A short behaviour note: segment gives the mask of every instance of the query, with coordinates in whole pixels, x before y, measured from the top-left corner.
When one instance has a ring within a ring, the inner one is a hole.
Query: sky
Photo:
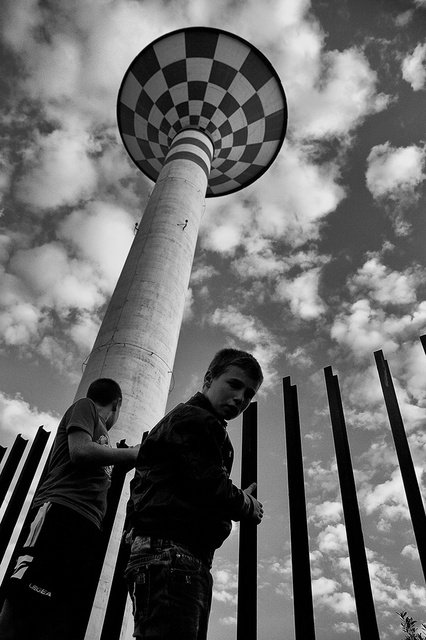
[[[294,637],[286,457],[283,421],[282,377],[290,376],[299,396],[317,640],[356,640],[359,636],[323,369],[330,365],[338,376],[347,425],[379,629],[383,640],[400,637],[397,611],[408,611],[415,619],[426,622],[426,590],[373,354],[381,349],[389,362],[420,486],[425,495],[426,411],[426,357],[418,337],[426,333],[425,215],[426,193],[426,0],[90,0],[3,0],[0,51],[0,135],[0,444],[9,448],[19,432],[31,442],[40,424],[53,433],[64,410],[72,402],[87,358],[153,184],[135,169],[121,142],[116,123],[116,101],[121,79],[134,57],[155,38],[185,26],[209,26],[230,31],[254,44],[270,60],[281,79],[287,97],[289,113],[287,136],[271,169],[252,185],[231,195],[208,199],[201,226],[167,407],[173,407],[199,389],[209,358],[227,344],[253,352],[265,371],[265,382],[257,397],[259,417],[259,496],[266,513],[258,532],[258,639],[289,640]],[[238,525],[216,556],[213,572],[216,585],[208,640],[233,640],[236,632]],[[228,424],[236,452],[233,480],[239,485],[241,438],[241,420]]]

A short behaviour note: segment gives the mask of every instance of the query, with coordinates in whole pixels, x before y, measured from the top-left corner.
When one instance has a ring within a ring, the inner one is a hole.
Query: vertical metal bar
[[[0,585],[0,609],[2,608],[5,597],[5,593],[7,582],[15,567],[17,555],[24,544],[25,539],[28,534],[28,528],[30,524],[31,510],[31,504],[29,510],[26,515],[15,545],[11,558],[4,574],[3,579]],[[42,483],[47,472],[49,461],[49,456],[46,461],[35,490],[34,495],[36,495],[38,490]]]
[[[118,640],[120,639],[128,594],[126,582],[124,576],[130,553],[129,545],[122,540],[119,549],[118,553],[112,581],[111,588],[101,633],[100,640]],[[142,437],[142,444],[149,432],[145,431]],[[133,487],[131,482],[130,489]]]
[[[256,640],[257,636],[257,527],[255,523],[241,521],[240,529],[238,575],[237,633],[237,640]],[[253,401],[243,415],[242,450],[241,477],[241,487],[245,488],[252,483],[257,481],[257,403]]]
[[[331,366],[324,369],[330,412],[341,492],[354,591],[360,635],[361,640],[380,640],[369,574],[355,483],[347,433],[337,376],[333,375]]]
[[[11,536],[38,466],[49,436],[51,432],[46,432],[41,425],[38,430],[12,495],[0,525],[0,561],[2,560]]]
[[[3,459],[7,450],[7,447],[4,447],[0,445],[0,464]]]
[[[378,351],[374,354],[384,397],[394,441],[404,486],[422,568],[426,579],[426,515],[407,439],[388,363],[384,358],[382,351]]]
[[[315,630],[309,550],[309,540],[307,520],[302,449],[297,394],[297,387],[290,384],[290,377],[285,377],[283,381],[285,428],[287,457],[289,503],[291,548],[295,635],[295,640],[315,640]]]
[[[130,551],[129,545],[122,542],[119,549],[112,583],[101,634],[100,640],[119,640],[122,628],[128,594],[124,574],[129,557]]]
[[[93,605],[109,543],[126,476],[127,472],[120,467],[120,465],[115,465],[113,469],[111,477],[111,484],[108,491],[107,502],[107,510],[102,525],[102,536],[96,552],[95,565],[90,577],[90,586],[91,592],[88,596],[87,605],[75,614],[79,619],[79,625],[75,635],[75,640],[83,640],[86,634],[87,629]],[[124,438],[117,445],[118,448],[127,448]],[[122,616],[119,623],[121,627]],[[119,610],[116,615],[120,616]]]
[[[12,447],[6,460],[0,476],[0,506],[2,505],[15,473],[27,444],[29,441],[22,438],[21,434],[17,435]]]

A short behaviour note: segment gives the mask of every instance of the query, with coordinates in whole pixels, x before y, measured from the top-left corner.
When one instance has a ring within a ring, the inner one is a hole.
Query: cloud
[[[299,81],[297,100],[298,108],[292,114],[292,124],[299,138],[311,138],[315,139],[335,137],[345,139],[364,119],[368,115],[383,110],[389,103],[389,96],[376,94],[377,74],[370,66],[368,61],[361,49],[354,47],[341,51],[337,50],[321,53],[319,49],[314,53],[318,58],[317,63],[311,69],[316,68],[316,77],[307,77],[302,71],[302,77],[308,80],[304,87]]]
[[[340,585],[334,580],[325,577],[321,577],[312,581],[312,589],[315,605],[317,606],[330,608],[334,612],[340,614],[349,615],[354,614],[356,610],[354,597],[347,592],[338,591]]]
[[[417,547],[411,544],[409,544],[404,547],[401,552],[401,556],[407,557],[417,562],[419,561],[419,553]]]
[[[268,246],[274,248],[271,242],[276,243],[280,240],[284,241],[288,246],[297,247],[312,239],[318,238],[321,221],[338,206],[345,196],[345,190],[339,183],[339,169],[337,163],[316,161],[311,146],[297,146],[286,143],[285,153],[281,154],[269,170],[256,184],[256,192],[249,186],[244,195],[236,193],[228,196],[225,202],[219,198],[215,203],[210,200],[200,227],[200,241],[203,248],[225,255],[234,256],[239,248],[243,247],[248,255],[265,254]]]
[[[79,351],[89,351],[94,341],[100,322],[98,314],[115,286],[133,238],[133,219],[123,208],[108,202],[93,201],[84,208],[75,210],[59,223],[56,230],[57,240],[29,248],[16,249],[18,239],[0,242],[9,272],[4,272],[0,282],[0,324],[4,343],[12,345],[19,345],[36,350],[62,370],[66,367],[72,368],[74,354],[67,341],[71,340]]]
[[[39,427],[43,425],[46,431],[55,432],[59,421],[58,417],[46,412],[39,412],[37,408],[31,406],[18,394],[12,397],[0,392],[0,428],[9,434],[16,436],[19,432],[24,437],[33,439]]]
[[[36,132],[33,146],[26,150],[24,162],[25,175],[19,180],[17,187],[17,194],[20,200],[33,209],[41,211],[67,205],[74,205],[83,200],[90,198],[97,186],[97,178],[96,169],[93,161],[88,155],[96,149],[93,141],[87,132],[76,128],[69,130],[56,130],[44,136]]]
[[[384,330],[385,326],[389,321],[382,310],[373,310],[369,301],[365,299],[354,302],[347,306],[347,311],[338,313],[331,327],[330,335],[332,339],[349,347],[353,355],[358,359],[371,355],[372,352],[382,348],[388,353],[395,351],[397,348],[397,344],[391,336],[393,334]]]
[[[33,248],[17,251],[11,259],[10,264],[11,271],[24,282],[31,297],[40,307],[47,307],[54,308],[61,313],[68,313],[69,309],[76,308],[86,310],[94,310],[104,303],[105,297],[97,287],[98,279],[91,264],[72,258],[70,258],[64,246],[56,241]]]
[[[98,267],[99,288],[111,294],[117,281],[134,238],[133,227],[133,218],[123,207],[107,201],[96,200],[87,204],[86,208],[73,211],[58,227],[58,237],[66,241],[78,251],[78,255],[86,261],[93,263]]]
[[[237,599],[238,578],[237,577],[236,567],[228,562],[216,559],[217,569],[213,571],[214,579],[213,598],[218,601],[227,604],[236,605]]]
[[[369,570],[374,600],[376,604],[387,612],[390,610],[398,611],[405,610],[412,610],[418,607],[423,609],[426,596],[426,589],[415,584],[414,582],[408,583],[401,582],[397,574],[393,569],[377,559],[374,560],[370,559],[369,564]]]
[[[350,279],[349,286],[351,292],[357,295],[367,292],[370,298],[382,305],[405,305],[414,303],[417,299],[416,291],[418,287],[425,279],[422,269],[413,265],[405,271],[397,270],[392,270],[381,263],[379,257],[375,256],[369,259],[358,269],[356,274]]]
[[[39,326],[45,319],[45,315],[33,304],[26,302],[17,295],[15,288],[15,284],[19,285],[16,278],[4,274],[1,280],[0,290],[2,302],[0,308],[0,331],[3,338],[3,342],[8,345],[17,345],[28,344],[32,339],[38,335]]]
[[[274,361],[282,351],[282,347],[278,345],[274,337],[268,329],[254,316],[246,315],[233,306],[229,306],[225,309],[217,309],[212,313],[209,321],[214,325],[223,327],[228,333],[239,341],[250,345],[250,351],[258,360],[263,370],[264,380],[261,391],[270,388],[271,385],[275,384],[276,374],[275,369],[271,366]]]
[[[405,519],[409,517],[405,494],[399,469],[393,471],[390,479],[378,484],[374,487],[370,487],[369,491],[365,491],[363,502],[363,506],[367,514],[377,511],[387,520],[396,520],[401,518]]]
[[[330,554],[347,555],[347,543],[346,530],[343,524],[340,523],[336,525],[328,525],[318,534],[317,539],[318,547],[321,552],[325,554]]]
[[[74,353],[67,340],[71,339],[78,348],[87,351],[88,345],[93,343],[95,328],[99,322],[97,314],[106,299],[106,292],[97,288],[101,281],[94,266],[82,260],[71,258],[62,243],[53,242],[29,249],[18,250],[10,257],[9,264],[10,273],[4,273],[0,281],[0,327],[3,344],[19,346],[25,352],[36,351],[49,359],[62,370],[68,367],[72,370]],[[74,321],[69,324],[70,316]]]
[[[276,292],[277,298],[281,300],[288,300],[293,314],[304,320],[311,320],[316,319],[325,313],[326,307],[318,292],[320,277],[320,268],[315,268],[306,271],[293,279],[292,281],[287,280],[283,280],[277,285]]]
[[[322,527],[330,523],[336,523],[340,521],[342,517],[342,503],[340,502],[328,500],[318,505],[312,506],[308,510],[310,515],[309,519],[314,521],[316,526],[320,526]]]
[[[405,193],[414,194],[416,188],[426,177],[424,171],[425,149],[414,145],[407,147],[392,147],[389,141],[371,149],[367,159],[366,184],[374,198],[388,197],[395,199]]]
[[[386,313],[384,309],[375,309],[370,301],[366,299],[360,299],[353,303],[342,305],[342,311],[337,314],[331,328],[330,334],[333,340],[340,344],[348,347],[355,358],[360,360],[375,351],[381,349],[389,356],[398,349],[398,340],[407,340],[411,337],[416,338],[423,329],[426,321],[426,304],[422,302],[413,306],[411,311],[400,316],[390,313]]]
[[[402,60],[402,73],[403,77],[411,86],[414,91],[418,91],[424,88],[426,84],[426,43],[422,44],[419,43],[411,54],[409,54]]]

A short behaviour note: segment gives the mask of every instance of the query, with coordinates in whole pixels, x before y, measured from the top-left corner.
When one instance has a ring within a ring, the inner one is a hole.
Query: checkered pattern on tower
[[[118,96],[118,122],[123,142],[129,154],[140,170],[155,182],[157,179],[174,136],[184,128],[194,128],[203,131],[212,139],[215,151],[206,196],[218,196],[236,191],[251,183],[264,173],[277,156],[284,139],[287,122],[287,111],[285,94],[278,76],[265,56],[243,39],[221,30],[201,27],[194,27],[176,31],[161,37],[145,48],[132,62],[124,77]]]

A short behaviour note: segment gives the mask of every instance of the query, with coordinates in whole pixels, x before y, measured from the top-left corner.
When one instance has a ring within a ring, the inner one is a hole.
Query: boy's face
[[[226,420],[230,420],[236,418],[247,408],[258,389],[260,385],[238,366],[232,365],[216,378],[212,377],[209,371],[206,374],[204,382],[203,393],[209,400],[217,414]]]

